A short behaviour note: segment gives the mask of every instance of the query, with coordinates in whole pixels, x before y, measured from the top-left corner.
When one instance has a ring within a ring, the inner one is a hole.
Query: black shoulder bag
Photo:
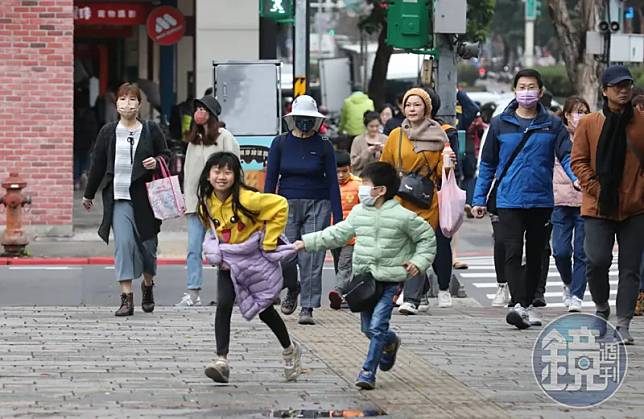
[[[343,296],[352,312],[361,312],[371,310],[377,303],[381,297],[383,292],[383,288],[381,283],[375,279],[370,272],[354,275],[346,288],[348,290]]]
[[[403,165],[402,158],[402,128],[400,128],[400,132],[398,152],[398,168],[401,181],[397,195],[422,209],[429,209],[431,206],[435,189],[435,184],[430,178],[420,175],[420,169],[415,172],[410,172],[405,174],[402,170]],[[429,171],[428,175],[435,171],[436,167],[432,170],[423,151],[421,153],[427,164]]]
[[[487,203],[487,212],[498,216],[498,210],[496,202],[497,200],[497,191],[500,184],[503,178],[518,155],[523,148],[533,131],[526,131],[523,136],[519,144],[517,145],[503,170],[497,179],[495,179],[494,185],[488,196]]]

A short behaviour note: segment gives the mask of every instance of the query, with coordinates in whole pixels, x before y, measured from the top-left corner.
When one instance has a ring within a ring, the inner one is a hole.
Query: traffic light
[[[413,2],[406,0],[389,0],[389,6],[387,9],[387,44],[394,47],[404,49],[417,49],[424,48],[431,45],[431,26],[430,15],[433,11],[432,9],[433,3],[428,0],[420,0]]]
[[[534,20],[541,15],[542,4],[540,0],[525,0],[525,20]]]
[[[266,18],[272,19],[278,21],[288,20],[294,18],[294,0],[260,0],[260,16]]]

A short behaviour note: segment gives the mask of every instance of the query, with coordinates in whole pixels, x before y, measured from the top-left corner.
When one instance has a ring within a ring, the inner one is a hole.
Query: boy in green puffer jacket
[[[340,247],[352,237],[356,237],[353,258],[353,275],[370,273],[379,284],[382,293],[376,305],[370,310],[361,312],[361,329],[370,340],[368,355],[356,382],[357,387],[372,390],[375,386],[375,376],[378,366],[385,372],[393,368],[401,339],[388,328],[394,304],[394,297],[398,292],[399,285],[407,279],[427,270],[434,260],[436,249],[434,231],[427,222],[402,206],[394,199],[400,183],[397,171],[388,163],[378,162],[369,165],[362,173],[362,185],[359,189],[360,205],[354,207],[345,220],[322,231],[305,235],[294,244],[299,250],[316,251]]]

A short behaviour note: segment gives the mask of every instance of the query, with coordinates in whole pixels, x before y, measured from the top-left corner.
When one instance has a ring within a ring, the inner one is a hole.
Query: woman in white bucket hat
[[[289,130],[287,134],[280,135],[273,140],[269,153],[264,192],[277,193],[287,198],[289,205],[288,221],[285,233],[290,241],[298,240],[305,234],[322,230],[329,225],[331,212],[335,223],[342,221],[342,213],[339,184],[337,179],[335,155],[331,142],[321,137],[318,131],[325,117],[318,111],[316,102],[311,96],[303,95],[295,99],[292,105],[292,111],[284,117]],[[312,314],[314,308],[320,307],[322,270],[325,256],[324,251],[315,253],[300,253],[296,261],[289,264],[283,264],[284,284],[288,291],[286,298],[282,302],[281,310],[285,314],[292,314],[297,307],[297,299],[299,294],[302,308],[299,317],[299,324],[315,324]],[[299,266],[300,284],[297,279]]]

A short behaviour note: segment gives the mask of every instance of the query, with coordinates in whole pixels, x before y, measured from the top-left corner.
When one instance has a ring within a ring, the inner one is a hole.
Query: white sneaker
[[[525,329],[530,327],[531,323],[529,321],[528,311],[519,304],[521,303],[517,303],[514,307],[510,309],[506,316],[506,322],[520,329]]]
[[[439,291],[438,294],[438,307],[442,308],[451,307],[452,305],[452,299],[449,291]]]
[[[184,293],[183,297],[179,303],[175,304],[175,307],[184,307],[197,306],[201,306],[202,304],[199,295],[194,301],[189,293]]]
[[[494,298],[492,302],[492,306],[497,307],[501,307],[506,306],[510,301],[510,297],[509,288],[506,282],[501,284],[497,284],[497,291]]]
[[[531,326],[541,326],[542,324],[541,316],[537,308],[536,308],[531,305],[527,308],[528,320]]]
[[[414,315],[418,313],[418,309],[415,306],[415,305],[409,302],[405,302],[399,307],[398,311],[400,314],[407,315]]]
[[[568,308],[568,312],[581,312],[582,308],[583,300],[582,300],[576,296],[572,296]]]
[[[427,294],[425,294],[421,299],[420,303],[418,307],[418,311],[421,312],[425,312],[429,311],[430,304],[429,301]]]
[[[563,289],[562,299],[565,307],[569,307],[571,303],[571,296],[572,298],[571,292],[569,286],[565,285],[564,284]]]
[[[287,381],[295,381],[301,373],[301,357],[302,353],[300,345],[294,341],[292,341],[292,347],[284,350],[283,352],[284,366],[284,373]]]

